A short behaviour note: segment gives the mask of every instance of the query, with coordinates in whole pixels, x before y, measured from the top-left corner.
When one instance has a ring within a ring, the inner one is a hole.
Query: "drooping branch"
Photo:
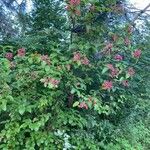
[[[150,6],[150,2],[145,8],[138,13],[137,13],[133,19],[130,23],[132,25],[134,25],[134,22],[144,13],[145,13]]]

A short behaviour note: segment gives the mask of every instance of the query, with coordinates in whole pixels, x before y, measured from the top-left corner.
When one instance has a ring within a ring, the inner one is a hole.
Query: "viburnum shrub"
[[[34,149],[38,148],[43,149],[61,149],[67,145],[70,148],[82,149],[80,143],[81,137],[80,135],[78,140],[74,141],[72,136],[76,137],[79,129],[88,133],[88,130],[92,128],[89,125],[88,117],[91,116],[98,118],[104,116],[110,116],[118,112],[129,99],[127,99],[131,96],[130,88],[132,88],[132,81],[136,73],[135,64],[137,64],[141,56],[142,50],[135,48],[133,44],[127,45],[124,42],[124,38],[118,36],[113,43],[113,41],[104,44],[103,50],[98,51],[102,55],[100,59],[93,59],[93,56],[89,55],[87,50],[91,46],[87,47],[88,43],[78,43],[78,49],[76,49],[68,55],[64,55],[56,49],[51,51],[49,55],[45,54],[31,53],[24,47],[12,52],[8,51],[2,51],[0,59],[0,99],[1,122],[0,145],[1,149]],[[99,145],[97,139],[96,141],[91,141],[91,144],[85,146],[88,148],[98,149]],[[96,138],[96,134],[92,135]],[[67,136],[67,141],[65,136]]]
[[[132,34],[133,30],[131,26],[124,28],[117,28],[118,32],[111,32],[101,40],[99,24],[89,26],[94,18],[95,13],[105,10],[105,14],[109,9],[99,7],[92,4],[88,8],[83,9],[85,1],[75,0],[67,0],[67,11],[72,22],[75,23],[79,21],[87,23],[85,34],[71,33],[71,44],[60,47],[56,46],[46,50],[48,54],[36,52],[32,54],[32,50],[25,47],[2,47],[0,53],[0,111],[1,115],[0,120],[0,149],[14,149],[18,150],[22,149],[31,150],[37,149],[52,150],[59,150],[73,149],[80,150],[89,149],[91,150],[106,149],[104,146],[116,139],[113,136],[116,131],[111,122],[115,124],[121,115],[123,109],[130,105],[135,100],[134,87],[137,84],[135,79],[138,74],[137,69],[143,50],[140,46],[134,45],[134,39],[132,39]]]

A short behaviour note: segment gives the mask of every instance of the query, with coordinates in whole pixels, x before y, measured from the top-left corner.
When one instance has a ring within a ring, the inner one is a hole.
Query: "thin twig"
[[[137,14],[135,16],[131,22],[129,23],[132,25],[134,25],[134,23],[138,18],[140,16],[144,13],[145,13],[148,8],[150,7],[150,2],[146,7]]]

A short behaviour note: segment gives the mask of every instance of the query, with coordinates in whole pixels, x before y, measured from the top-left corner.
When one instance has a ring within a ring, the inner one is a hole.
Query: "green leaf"
[[[46,66],[45,69],[46,72],[49,72],[50,71],[50,67],[48,66]]]
[[[128,74],[126,74],[126,79],[130,78],[130,75]]]
[[[28,59],[28,60],[31,65],[33,63],[33,59],[31,58]]]
[[[73,94],[77,91],[75,90],[77,89],[73,88],[72,87],[71,94]]]
[[[124,79],[124,77],[122,77],[118,80],[121,81],[125,80]]]
[[[102,71],[102,75],[103,74],[109,70],[107,67],[104,67]]]
[[[79,105],[79,101],[76,101],[73,105],[73,107],[77,107]]]
[[[73,43],[73,45],[72,43],[69,47],[69,50],[77,50],[78,49],[78,45]]]
[[[1,107],[2,105],[2,110],[5,111],[6,111],[7,107],[6,109],[6,101],[3,101]]]
[[[25,110],[25,106],[20,106],[19,108],[19,112],[22,116],[24,114]]]
[[[46,65],[46,62],[44,61],[42,61],[41,64],[44,69]]]

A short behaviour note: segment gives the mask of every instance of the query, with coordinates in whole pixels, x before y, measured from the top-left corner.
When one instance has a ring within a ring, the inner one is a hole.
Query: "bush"
[[[124,111],[129,106],[132,108],[133,103],[138,96],[135,89],[137,88],[136,78],[138,75],[135,68],[138,67],[138,62],[142,51],[138,49],[125,38],[127,35],[130,37],[129,33],[125,33],[112,42],[101,45],[96,45],[90,44],[84,41],[76,41],[70,46],[68,51],[53,49],[49,50],[49,55],[42,55],[38,53],[31,53],[32,50],[25,49],[23,48],[16,50],[16,47],[2,46],[2,51],[0,59],[0,97],[1,101],[0,108],[1,113],[0,124],[1,130],[0,137],[0,148],[3,149],[49,149],[90,149],[94,150],[101,149],[134,149],[133,143],[130,143],[128,139],[130,136],[127,135],[124,137],[115,134],[125,123],[120,123],[126,115]],[[125,131],[118,132],[124,135],[131,130],[129,125]],[[101,51],[97,51],[97,48],[101,48]],[[142,127],[140,123],[139,127],[141,131]],[[140,141],[140,137],[136,141],[136,142]],[[116,138],[115,142],[111,141]],[[147,135],[143,133],[145,137]]]

